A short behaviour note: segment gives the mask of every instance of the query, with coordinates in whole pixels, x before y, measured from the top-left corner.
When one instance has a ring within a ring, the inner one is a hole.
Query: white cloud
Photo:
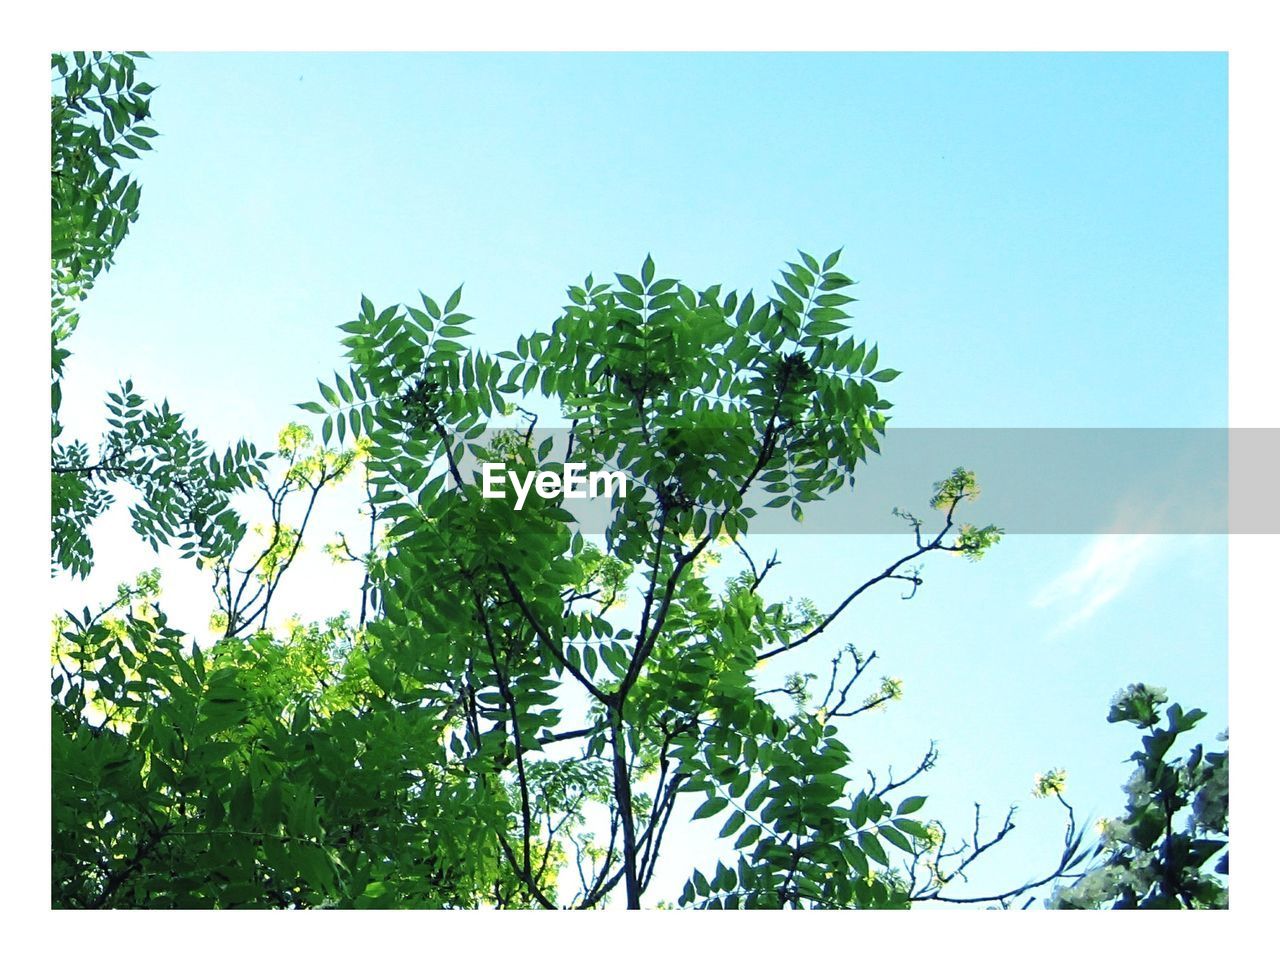
[[[1052,581],[1033,598],[1032,605],[1042,608],[1072,606],[1052,632],[1051,636],[1060,634],[1087,621],[1129,587],[1139,569],[1159,552],[1161,539],[1151,534],[1104,534],[1096,537],[1082,553],[1075,564]]]

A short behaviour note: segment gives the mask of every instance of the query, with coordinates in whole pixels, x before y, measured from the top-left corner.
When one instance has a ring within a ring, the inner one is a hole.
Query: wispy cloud
[[[1108,604],[1128,589],[1139,569],[1160,551],[1160,537],[1145,534],[1106,534],[1097,536],[1084,550],[1075,564],[1054,579],[1033,598],[1032,605],[1043,608],[1071,606],[1051,632],[1049,636],[1056,636],[1089,620]]]

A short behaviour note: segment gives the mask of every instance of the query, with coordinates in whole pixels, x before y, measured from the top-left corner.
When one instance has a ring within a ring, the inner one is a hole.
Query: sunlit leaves
[[[214,646],[207,675],[198,649],[184,655],[182,638],[154,616],[126,618],[124,630],[113,636],[83,621],[69,625],[61,657],[72,681],[59,687],[54,716],[54,902],[64,907],[310,907],[354,905],[378,887],[395,890],[400,904],[468,906],[491,880],[493,799],[465,783],[443,778],[437,726],[425,716],[409,719],[381,706],[355,711],[369,685],[345,623],[297,629],[281,639],[260,635]],[[130,706],[99,731],[82,706],[87,691],[100,703],[123,705],[127,689]],[[472,827],[439,816],[444,811],[467,811]]]
[[[781,705],[760,679],[761,653],[820,623],[813,603],[768,603],[758,591],[760,576],[709,574],[758,516],[751,493],[803,522],[804,506],[842,489],[884,430],[889,403],[878,393],[898,372],[879,368],[878,347],[854,334],[852,279],[837,270],[838,252],[820,259],[802,251],[760,295],[662,277],[651,255],[630,271],[569,286],[560,315],[491,355],[471,345],[475,320],[462,311],[463,290],[383,306],[364,296],[340,330],[345,363],[298,404],[315,426],[289,425],[278,441],[288,484],[317,488],[363,464],[370,546],[347,556],[365,571],[369,616],[255,632],[227,601],[220,642],[201,648],[139,616],[104,634],[88,613],[63,634],[70,662],[55,677],[56,862],[55,900],[68,905],[196,907],[553,906],[564,902],[574,866],[584,869],[574,904],[602,905],[626,874],[649,874],[673,811],[718,834],[723,857],[708,869],[692,865],[682,903],[705,908],[905,907],[911,899],[894,866],[926,849],[932,835],[914,819],[921,796],[898,801],[855,782],[838,712],[806,707],[803,678]],[[129,385],[112,400],[112,426],[148,452],[136,471],[147,496],[134,513],[141,534],[205,556],[219,553],[218,575],[237,569],[244,529],[225,499],[260,476],[257,451],[244,443],[217,457],[163,407],[145,430],[148,409]],[[493,460],[526,471],[555,464],[567,445],[507,426],[525,401],[541,412],[549,405],[574,423],[574,459],[621,470],[635,483],[611,501],[606,536],[592,544],[561,504],[540,498],[518,511],[507,500],[478,498],[468,459]],[[273,497],[269,540],[254,569],[270,592],[301,540]],[[66,477],[97,469],[84,446],[65,445]],[[967,495],[967,476],[940,490],[945,510]],[[993,540],[983,531],[960,536],[976,552]],[[147,864],[147,873],[117,875],[119,860]],[[147,437],[176,422],[165,443],[152,451]],[[110,738],[91,733],[105,715]]]
[[[120,173],[120,158],[134,159],[158,133],[140,122],[148,117],[151,86],[137,81],[135,72],[143,53],[82,53],[52,56],[53,89],[51,122],[52,336],[53,340],[51,549],[53,568],[84,577],[94,565],[89,528],[113,502],[115,484],[131,485],[141,497],[131,511],[135,531],[154,547],[175,542],[185,557],[207,557],[227,550],[244,532],[229,498],[260,478],[263,458],[244,440],[217,456],[166,402],[148,407],[129,382],[107,396],[107,430],[94,454],[85,442],[60,440],[61,375],[68,350],[61,345],[79,323],[75,305],[86,296],[98,274],[109,267],[137,214],[142,190],[132,176]]]
[[[82,297],[99,274],[112,263],[116,251],[138,215],[141,188],[131,175],[121,173],[121,159],[132,160],[151,148],[150,140],[157,136],[156,130],[141,123],[150,115],[150,95],[154,88],[135,79],[137,62],[145,53],[96,53],[52,56],[52,248],[55,339],[66,335],[76,322],[70,305]]]

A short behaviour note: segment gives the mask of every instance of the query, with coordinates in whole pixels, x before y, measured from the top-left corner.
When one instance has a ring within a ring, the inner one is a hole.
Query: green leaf
[[[700,820],[711,816],[723,810],[728,804],[728,799],[721,797],[712,797],[703,803],[693,814],[692,820]]]
[[[888,867],[890,862],[881,844],[874,834],[868,832],[864,832],[859,835],[858,841],[861,848],[869,857],[884,866]]]
[[[745,814],[741,811],[733,811],[718,835],[722,838],[727,837],[737,832],[745,821]]]
[[[873,346],[867,354],[861,366],[861,373],[865,375],[870,374],[875,368],[878,358],[878,346]]]
[[[770,788],[770,781],[763,780],[749,793],[742,805],[748,810],[756,810],[764,800]]]
[[[710,884],[700,870],[695,869],[693,873],[692,880],[693,885],[698,895],[702,897],[707,897],[710,893]]]
[[[638,280],[630,275],[616,274],[618,281],[625,290],[636,295],[643,295],[644,291],[644,285]]]
[[[927,799],[923,796],[912,796],[905,799],[898,804],[896,812],[897,815],[908,815],[920,810],[924,805]]]
[[[913,849],[911,844],[903,834],[891,825],[882,823],[878,828],[879,835],[896,847],[908,853],[912,853]]]
[[[252,824],[254,804],[253,786],[247,775],[241,775],[231,797],[229,812],[229,819],[231,824],[238,829],[245,830]]]

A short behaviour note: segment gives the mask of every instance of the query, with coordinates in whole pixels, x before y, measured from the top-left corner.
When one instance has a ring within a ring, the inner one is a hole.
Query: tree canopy
[[[651,888],[669,823],[684,809],[724,840],[719,861],[691,865],[677,906],[705,908],[904,908],[925,901],[1012,905],[1057,881],[1053,906],[1225,906],[1225,885],[1198,872],[1226,843],[1226,752],[1166,761],[1169,746],[1202,716],[1174,706],[1159,730],[1150,689],[1130,692],[1112,714],[1149,729],[1126,816],[1095,851],[1052,778],[1043,786],[1066,810],[1062,858],[1001,890],[951,894],[970,866],[1008,834],[1013,822],[957,843],[915,790],[939,758],[931,746],[902,778],[856,777],[849,764],[857,717],[899,697],[900,681],[867,675],[878,655],[839,642],[858,597],[890,581],[920,587],[917,562],[929,555],[978,559],[1000,541],[1001,529],[962,520],[979,482],[961,467],[934,486],[935,520],[904,514],[904,552],[848,586],[832,609],[768,592],[777,557],[753,557],[750,530],[769,511],[803,520],[805,506],[845,489],[885,435],[894,371],[850,324],[853,280],[840,269],[840,251],[789,261],[764,295],[665,278],[649,256],[636,271],[570,285],[561,315],[493,355],[471,347],[461,291],[378,308],[367,297],[340,331],[349,364],[298,406],[313,419],[285,427],[269,455],[243,440],[216,454],[166,403],[147,405],[128,379],[108,399],[108,429],[97,448],[60,438],[60,385],[78,302],[112,261],[137,212],[141,188],[119,165],[150,147],[149,86],[135,78],[140,53],[53,57],[53,567],[83,576],[94,562],[89,530],[121,483],[139,491],[133,528],[153,546],[174,544],[213,588],[214,611],[207,637],[168,622],[156,570],[136,577],[98,610],[64,613],[55,624],[53,680],[53,904],[65,907],[657,907]],[[328,549],[362,571],[357,603],[320,623],[272,622],[271,601],[303,543],[316,499],[351,478],[366,491],[360,550],[343,537]],[[570,461],[623,472],[633,483],[613,495],[603,531],[585,531],[561,498],[482,498],[472,462],[499,462],[518,472],[561,468]],[[831,650],[829,677],[785,672],[796,649],[822,643]],[[535,410],[558,412],[567,427],[539,434]],[[1175,831],[1173,814],[1189,805],[1193,822]]]

